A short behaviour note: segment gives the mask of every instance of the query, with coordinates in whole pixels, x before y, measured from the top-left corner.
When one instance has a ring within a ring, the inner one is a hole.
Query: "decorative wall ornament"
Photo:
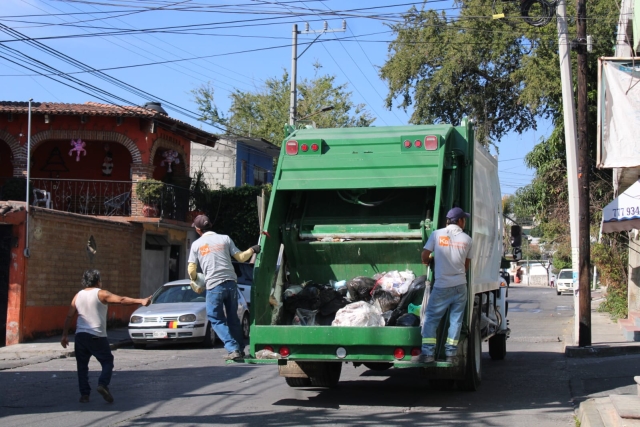
[[[164,152],[163,151],[162,155],[164,158],[161,163],[161,167],[165,165],[166,162],[167,166],[167,172],[171,173],[172,172],[171,163],[180,164],[179,155],[175,150],[168,150]]]
[[[103,147],[105,152],[105,157],[102,166],[102,172],[103,176],[111,176],[113,169],[113,156],[108,143],[105,143]]]
[[[60,172],[69,172],[69,169],[66,167],[64,159],[58,147],[54,147],[51,152],[50,152],[45,164],[40,170],[43,171],[49,172],[50,178],[59,177]]]
[[[69,155],[70,157],[75,150],[76,154],[76,159],[77,163],[80,159],[80,157],[81,151],[86,157],[86,151],[84,147],[86,146],[86,143],[80,139],[76,139],[78,140],[71,140],[70,144],[73,148],[69,151]]]

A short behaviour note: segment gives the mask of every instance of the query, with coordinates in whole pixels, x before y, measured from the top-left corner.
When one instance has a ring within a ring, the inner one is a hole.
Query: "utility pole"
[[[292,59],[291,72],[290,95],[289,126],[295,126],[297,111],[297,61],[323,33],[346,32],[346,21],[343,20],[341,29],[328,29],[328,24],[325,20],[322,30],[310,30],[308,22],[305,25],[305,31],[299,31],[297,24],[293,24],[292,35]],[[298,57],[297,52],[297,38],[298,34],[318,34],[318,36],[310,43],[308,45]]]
[[[576,120],[571,65],[570,44],[567,21],[565,0],[559,0],[556,8],[557,18],[559,58],[560,64],[564,123],[567,171],[570,235],[571,245],[573,280],[573,286],[575,290],[579,274],[579,225],[580,221],[579,212],[579,203],[577,153],[577,143]],[[579,322],[580,314],[578,301],[574,298],[575,321],[574,336],[577,340],[579,336]]]
[[[578,69],[577,83],[578,93],[578,172],[577,170],[579,193],[579,288],[579,347],[591,346],[591,296],[589,278],[590,244],[590,224],[589,153],[587,123],[588,112],[587,95],[587,57],[586,0],[576,0],[577,16],[577,41],[576,45]]]

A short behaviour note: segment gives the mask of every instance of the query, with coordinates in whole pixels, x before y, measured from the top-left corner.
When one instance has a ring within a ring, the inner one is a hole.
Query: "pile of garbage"
[[[412,271],[393,271],[377,274],[373,277],[359,276],[348,281],[344,280],[327,284],[318,284],[311,282],[306,282],[300,285],[291,285],[285,289],[283,307],[289,318],[288,324],[304,326],[324,325],[341,326],[419,326],[423,297],[428,284],[425,276],[416,277]]]

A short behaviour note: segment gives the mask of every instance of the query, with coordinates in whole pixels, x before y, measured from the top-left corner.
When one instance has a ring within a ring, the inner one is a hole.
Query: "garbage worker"
[[[108,304],[130,305],[137,304],[148,306],[151,300],[151,296],[141,299],[119,296],[103,289],[99,270],[88,270],[83,273],[82,284],[84,288],[75,295],[70,305],[63,329],[61,344],[65,349],[68,345],[68,330],[76,313],[78,314],[74,347],[79,385],[81,395],[79,403],[89,403],[91,387],[88,380],[88,366],[91,356],[95,357],[101,365],[102,370],[98,380],[97,390],[107,402],[112,403],[114,399],[109,389],[110,382],[114,365],[114,359],[107,336],[107,312]]]
[[[260,253],[260,245],[255,245],[243,252],[239,250],[229,236],[215,233],[211,229],[210,219],[205,215],[198,215],[192,225],[201,237],[192,243],[188,261],[188,273],[192,283],[192,288],[198,293],[197,278],[197,270],[198,264],[203,273],[206,286],[206,306],[207,316],[215,333],[223,342],[228,354],[224,360],[242,360],[244,356],[244,341],[240,321],[237,315],[238,299],[237,277],[234,270],[231,257],[240,262],[248,261],[252,255]]]
[[[466,272],[469,268],[473,253],[472,248],[472,239],[463,231],[469,214],[464,212],[461,208],[456,207],[448,211],[446,218],[446,227],[433,232],[430,236],[421,255],[423,264],[429,265],[433,253],[434,269],[434,285],[428,300],[422,331],[422,349],[421,354],[412,358],[414,363],[427,363],[435,361],[436,335],[438,326],[447,309],[450,309],[448,335],[445,344],[446,361],[451,363],[455,361],[463,317],[467,303],[467,289]]]

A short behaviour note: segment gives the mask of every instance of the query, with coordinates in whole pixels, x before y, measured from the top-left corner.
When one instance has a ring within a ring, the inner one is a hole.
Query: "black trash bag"
[[[397,307],[401,299],[401,297],[397,292],[393,291],[386,291],[380,288],[378,288],[374,291],[373,298],[376,302],[377,301],[380,306],[380,308],[383,313],[394,309]]]
[[[344,297],[337,295],[335,298],[321,306],[320,309],[320,313],[325,316],[331,314],[335,315],[337,311],[349,304],[349,302],[344,299]]]
[[[285,299],[283,305],[285,310],[291,314],[295,314],[297,309],[314,310],[318,310],[320,306],[320,300],[319,296],[321,291],[321,285],[309,283],[300,292]]]
[[[385,321],[385,326],[389,326],[389,320],[391,317],[393,313],[393,310],[389,310],[382,313],[382,316]]]
[[[339,293],[335,290],[332,288],[328,287],[321,290],[319,296],[320,301],[320,305],[323,306],[331,301],[337,297],[340,297]]]
[[[359,276],[352,279],[347,282],[347,288],[353,302],[360,301],[371,301],[371,292],[374,287],[376,282],[374,279],[364,276]]]
[[[417,316],[411,313],[407,313],[402,315],[398,318],[396,322],[396,326],[402,326],[406,327],[411,326],[419,326],[420,324],[420,318]]]
[[[412,282],[407,291],[402,297],[397,307],[401,309],[407,310],[409,304],[412,303],[415,305],[421,305],[427,284],[426,280],[428,276],[424,275],[418,277]]]
[[[407,311],[406,309],[395,308],[392,312],[386,324],[386,326],[396,326],[397,319],[408,312]]]
[[[328,315],[323,315],[322,312],[318,312],[315,319],[316,325],[321,326],[331,326],[332,323],[335,318],[336,313],[326,314]]]

